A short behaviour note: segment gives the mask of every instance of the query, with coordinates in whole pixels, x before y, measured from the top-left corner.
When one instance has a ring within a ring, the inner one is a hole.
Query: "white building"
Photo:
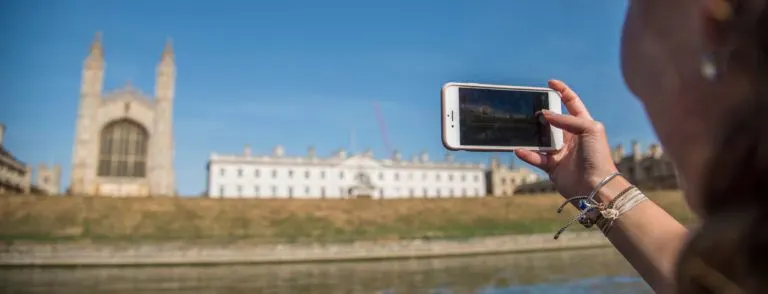
[[[251,155],[250,148],[246,147],[242,155],[229,155],[211,154],[208,164],[207,195],[213,198],[352,198],[359,197],[394,198],[425,197],[429,198],[446,197],[475,197],[484,196],[487,191],[483,164],[456,163],[449,154],[443,162],[431,162],[425,152],[409,161],[401,159],[396,151],[390,159],[377,160],[368,152],[348,157],[343,149],[326,158],[317,157],[312,147],[306,156],[296,157],[285,156],[283,147],[277,145],[272,155],[262,156]]]

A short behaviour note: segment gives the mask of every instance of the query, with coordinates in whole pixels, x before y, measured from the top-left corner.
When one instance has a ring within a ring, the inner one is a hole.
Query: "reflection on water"
[[[5,293],[226,293],[481,293],[652,293],[638,275],[614,249],[593,249],[588,250],[451,258],[365,262],[277,265],[211,266],[147,267],[102,268],[0,269],[0,290]]]

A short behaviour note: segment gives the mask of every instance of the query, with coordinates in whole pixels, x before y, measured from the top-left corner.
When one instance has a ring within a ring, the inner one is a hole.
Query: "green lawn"
[[[570,207],[562,215],[555,212],[563,198],[558,195],[538,195],[495,198],[412,199],[392,200],[264,200],[180,198],[132,198],[9,196],[0,197],[0,238],[6,242],[58,242],[62,241],[140,243],[169,242],[200,243],[238,243],[254,244],[275,243],[346,242],[358,240],[387,240],[421,238],[463,238],[498,235],[540,233],[553,233],[577,211]],[[689,223],[694,219],[678,191],[649,192],[649,197],[662,206],[681,222]],[[574,225],[573,230],[584,229]]]

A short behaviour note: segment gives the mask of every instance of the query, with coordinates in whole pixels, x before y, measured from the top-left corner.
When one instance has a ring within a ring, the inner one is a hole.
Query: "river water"
[[[517,254],[408,260],[271,265],[205,266],[82,268],[0,268],[0,293],[265,293],[388,293],[550,293],[653,293],[624,259],[613,248]]]

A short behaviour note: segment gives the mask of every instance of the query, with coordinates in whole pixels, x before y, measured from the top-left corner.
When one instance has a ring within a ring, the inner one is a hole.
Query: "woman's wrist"
[[[624,178],[623,176],[619,175],[611,180],[601,187],[595,196],[595,201],[602,203],[608,203],[614,199],[617,195],[632,185],[629,181]]]

